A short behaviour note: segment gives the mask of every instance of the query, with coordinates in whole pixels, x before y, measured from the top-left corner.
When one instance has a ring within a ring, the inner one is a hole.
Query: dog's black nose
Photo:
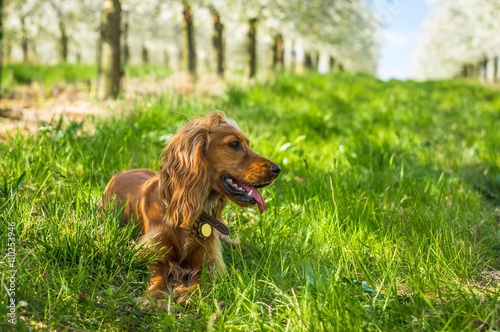
[[[270,170],[274,177],[276,177],[280,174],[281,170],[281,169],[278,165],[273,163],[269,166]]]

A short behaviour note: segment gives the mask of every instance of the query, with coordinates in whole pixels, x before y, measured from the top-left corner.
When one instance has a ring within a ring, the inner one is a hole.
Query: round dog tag
[[[212,234],[213,230],[211,225],[207,223],[200,223],[199,229],[198,229],[200,237],[205,240],[209,238]]]

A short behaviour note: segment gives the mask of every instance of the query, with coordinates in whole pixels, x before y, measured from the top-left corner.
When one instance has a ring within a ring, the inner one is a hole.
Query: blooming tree
[[[447,78],[461,76],[491,80],[498,79],[498,72],[500,49],[500,3],[496,0],[442,0],[434,15],[426,22],[424,33],[417,50],[417,59],[414,71],[414,76],[421,79],[432,78]]]
[[[225,70],[242,72],[245,66],[253,66],[250,72],[254,74],[257,69],[292,67],[292,60],[299,62],[308,54],[316,66],[320,56],[334,60],[348,70],[375,73],[378,51],[378,26],[370,7],[365,0],[313,0],[309,1],[291,0],[186,0],[182,1],[136,0],[120,0],[122,12],[122,37],[123,59],[135,63],[142,61],[165,63],[181,68],[183,50],[182,27],[186,5],[191,9],[194,36],[190,46],[196,45],[196,57],[199,71],[210,69],[221,76]],[[6,0],[5,11],[6,15],[4,27],[6,44],[12,46],[12,58],[17,59],[24,53],[27,61],[29,48],[33,56],[31,61],[50,62],[65,60],[74,61],[95,62],[98,42],[103,0]]]

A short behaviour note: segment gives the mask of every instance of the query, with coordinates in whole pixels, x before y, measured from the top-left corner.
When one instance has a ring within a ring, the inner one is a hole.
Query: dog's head
[[[170,225],[188,228],[198,219],[210,197],[218,197],[223,196],[242,206],[247,206],[257,204],[262,213],[265,208],[265,202],[257,189],[271,184],[281,171],[278,165],[259,155],[250,149],[248,140],[241,131],[235,121],[229,118],[221,111],[215,111],[207,116],[189,121],[178,133],[173,136],[162,155],[162,165],[160,169],[160,194],[167,203],[166,217]]]

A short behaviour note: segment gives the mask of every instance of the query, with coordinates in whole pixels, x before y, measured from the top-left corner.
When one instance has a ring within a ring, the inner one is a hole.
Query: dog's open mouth
[[[265,203],[261,195],[257,189],[264,186],[266,184],[254,187],[248,185],[242,184],[227,174],[222,177],[222,182],[225,189],[230,193],[238,197],[241,201],[248,202],[252,204],[258,204],[259,210],[262,214],[265,209]]]

